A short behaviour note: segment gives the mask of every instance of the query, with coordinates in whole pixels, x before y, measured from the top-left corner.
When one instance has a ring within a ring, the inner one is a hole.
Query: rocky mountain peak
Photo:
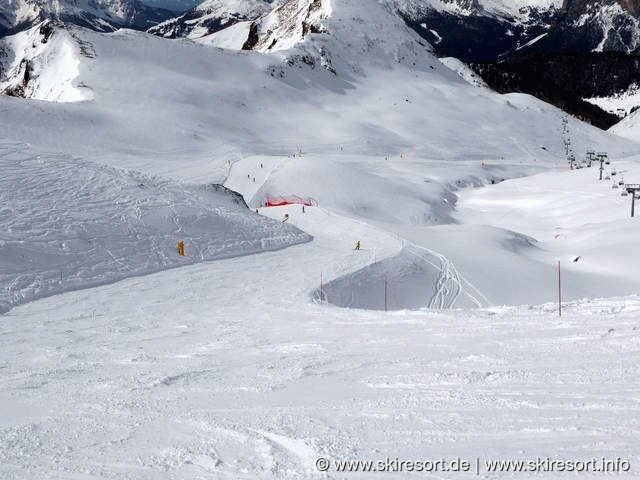
[[[205,0],[204,2],[179,17],[164,22],[148,30],[151,33],[168,38],[185,37],[197,40],[203,40],[214,45],[222,45],[217,42],[220,37],[232,37],[234,41],[228,41],[223,45],[227,48],[266,51],[290,48],[309,34],[323,32],[322,20],[328,17],[331,9],[328,0],[242,0],[225,2],[220,0]]]
[[[637,18],[640,13],[640,0],[564,0],[563,9],[571,16],[576,17],[585,14],[595,7],[602,7],[615,5],[619,5],[623,11],[632,15]]]
[[[82,26],[100,31],[110,31],[124,27],[138,29],[146,29],[174,15],[171,11],[149,7],[136,0],[3,0],[0,4],[0,36],[24,30],[44,20],[51,19]]]

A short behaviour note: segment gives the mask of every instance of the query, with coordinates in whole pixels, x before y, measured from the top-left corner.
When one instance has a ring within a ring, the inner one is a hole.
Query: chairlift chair
[[[622,191],[621,196],[625,197],[628,196],[628,192],[626,191]]]

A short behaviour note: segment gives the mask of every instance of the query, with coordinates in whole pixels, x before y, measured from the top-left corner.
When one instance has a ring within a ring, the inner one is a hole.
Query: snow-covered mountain
[[[157,8],[161,8],[175,12],[178,14],[180,14],[198,5],[203,0],[145,0],[145,4],[151,7]]]
[[[541,51],[548,52],[633,51],[640,45],[640,33],[637,2],[609,0],[605,1],[519,0],[515,1],[493,0],[385,0],[388,6],[400,14],[411,27],[432,44],[439,55],[477,62],[504,58],[514,54]],[[152,33],[170,38],[183,37],[200,39],[227,29],[226,33],[208,39],[209,43],[232,48],[256,46],[264,50],[283,34],[275,32],[273,16],[280,16],[279,22],[296,23],[301,28],[308,30],[321,26],[310,10],[322,12],[321,16],[326,16],[329,8],[328,2],[304,0],[237,0],[231,1],[207,0],[181,16],[162,23],[150,29]],[[310,12],[309,18],[295,19],[304,9]]]
[[[494,89],[501,92],[522,92],[532,94],[590,122],[603,128],[608,128],[620,120],[617,109],[611,114],[583,101],[592,98],[614,98],[633,88],[637,79],[637,63],[636,52],[640,44],[640,24],[638,18],[638,3],[612,0],[565,1],[553,0],[505,2],[496,0],[479,0],[475,2],[434,0],[413,0],[397,3],[400,14],[415,31],[432,44],[437,55],[457,58],[474,65],[474,69]]]
[[[613,51],[630,52],[636,50],[640,45],[640,27],[638,1],[616,0],[593,1],[575,0],[566,0],[563,7],[566,17],[565,24],[556,37],[557,42],[561,34],[566,37],[564,44],[566,49],[589,49],[593,51]]]
[[[5,69],[26,81],[23,89],[39,99],[0,96],[0,305],[0,348],[0,478],[54,478],[167,480],[181,478],[282,480],[355,477],[385,478],[385,472],[345,474],[338,461],[397,463],[430,462],[428,472],[395,472],[388,478],[533,478],[538,472],[497,472],[487,461],[525,462],[606,469],[579,472],[586,478],[631,477],[637,474],[640,359],[640,256],[636,255],[640,224],[629,213],[632,198],[618,182],[640,183],[639,144],[590,126],[527,94],[497,94],[475,79],[460,61],[437,59],[430,45],[397,15],[396,5],[383,1],[335,0],[312,13],[301,0],[290,25],[275,14],[275,3],[253,20],[267,52],[228,50],[126,29],[106,34],[71,25],[43,24],[3,39]],[[582,160],[587,149],[610,154],[603,180]],[[473,465],[474,472],[433,470],[454,459]],[[320,22],[322,33],[301,34],[306,17]],[[293,202],[279,207],[264,204],[274,196]],[[573,148],[579,168],[570,169],[566,154]],[[291,47],[277,52],[268,49],[273,40]],[[186,258],[175,251],[178,240],[186,242]],[[63,87],[55,94],[43,95],[54,84]]]
[[[80,56],[92,58],[94,53],[90,45],[81,40],[69,30],[54,22],[46,21],[31,28],[0,40],[0,52],[4,52],[0,59],[0,93],[9,96],[60,102],[73,102],[92,99],[91,91],[74,81],[79,74]]]
[[[185,37],[190,38],[199,38],[231,26],[242,21],[254,21],[271,9],[274,0],[236,0],[232,1],[218,0],[206,0],[177,18],[170,19],[151,28],[149,32],[169,38]]]
[[[308,33],[317,33],[323,31],[322,20],[327,18],[331,12],[329,0],[245,0],[237,1],[207,0],[195,8],[179,17],[160,24],[150,29],[149,32],[169,38],[186,37],[217,46],[238,49],[250,49],[262,51],[288,49],[303,39]]]
[[[506,2],[499,0],[479,0],[475,1],[457,0],[411,0],[398,2],[398,8],[413,27],[434,45],[437,51],[444,55],[457,57],[470,61],[494,60],[518,53],[541,51],[548,52],[632,51],[640,46],[640,30],[638,22],[638,2],[622,0],[541,0],[537,1],[525,0]]]
[[[170,11],[157,8],[151,8],[136,0],[4,0],[0,6],[0,37],[8,33],[22,30],[44,20],[54,20],[87,27],[100,31],[112,31],[118,28],[126,27],[140,29],[146,29],[174,15]]]

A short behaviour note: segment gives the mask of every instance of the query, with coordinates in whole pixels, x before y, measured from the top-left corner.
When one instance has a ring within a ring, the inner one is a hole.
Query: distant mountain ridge
[[[516,53],[540,51],[616,51],[631,52],[640,47],[640,0],[371,0],[387,4],[404,18],[406,22],[433,45],[436,53],[474,62],[496,60]],[[279,10],[281,23],[287,15],[300,18],[300,9],[315,10],[330,9],[330,2],[325,0],[206,0],[179,16],[169,10],[148,6],[138,0],[4,0],[0,5],[0,37],[26,29],[45,19],[54,19],[100,31],[111,31],[123,27],[149,31],[154,34],[169,38],[185,37],[194,39],[213,34],[241,22],[256,22],[253,35],[265,35],[272,25],[265,26],[261,32],[254,31],[260,24],[259,19]]]
[[[598,5],[603,6],[619,5],[626,12],[636,17],[640,14],[640,1],[636,0],[600,0],[596,1],[590,0],[564,0],[563,9],[571,16],[579,16],[585,14]]]
[[[443,57],[455,57],[471,65],[491,88],[502,93],[519,92],[534,95],[602,128],[608,128],[620,120],[616,115],[606,113],[585,102],[588,98],[615,96],[635,87],[640,59],[640,2],[635,0],[481,0],[397,0],[398,10],[405,22],[432,45],[436,54]]]
[[[491,87],[500,92],[518,91],[535,95],[603,128],[617,121],[615,115],[605,115],[583,104],[583,99],[621,92],[633,85],[636,65],[640,59],[640,0],[368,0],[398,16],[428,42],[434,53],[442,57],[454,57],[472,65]],[[339,6],[346,0],[206,0],[179,16],[167,10],[149,7],[137,0],[5,0],[0,6],[0,37],[34,26],[47,19],[53,19],[56,24],[73,24],[104,32],[125,28],[141,30],[166,38],[186,38],[217,47],[263,51],[289,50],[311,34],[333,33],[323,25],[332,13],[332,2]],[[308,55],[304,52],[290,52],[288,61],[333,71],[330,56],[319,50]],[[26,81],[21,69],[8,67],[5,60],[5,72],[0,71],[0,79],[20,86]],[[589,57],[594,51],[606,54],[593,59]],[[24,71],[29,75],[32,63],[25,63]],[[11,87],[11,92],[20,92],[25,89]],[[576,63],[575,54],[585,55]],[[553,80],[562,78],[561,85]]]
[[[224,46],[239,49],[250,49],[262,51],[289,48],[302,39],[309,33],[319,32],[323,31],[322,20],[330,15],[330,0],[206,0],[200,4],[177,18],[171,19],[149,29],[149,32],[167,38],[187,37],[196,40],[210,37],[206,42],[215,45],[221,45],[219,39],[212,36],[226,29]]]
[[[269,10],[274,0],[250,0],[240,1],[206,0],[181,15],[161,23],[149,29],[150,33],[169,38],[185,37],[196,38],[211,34],[233,25],[238,22],[248,20],[252,21],[264,14]]]
[[[513,55],[543,51],[550,52],[574,52],[609,51],[632,52],[640,47],[640,2],[636,0],[562,0],[524,0],[509,2],[498,0],[397,0],[398,10],[408,24],[433,45],[437,53],[446,56],[454,56],[468,62],[491,61],[507,58]]]
[[[0,6],[0,36],[25,30],[44,20],[53,20],[85,27],[98,31],[111,31],[121,28],[133,28],[139,30],[144,30],[175,15],[175,13],[168,10],[150,7],[136,0],[4,0]]]

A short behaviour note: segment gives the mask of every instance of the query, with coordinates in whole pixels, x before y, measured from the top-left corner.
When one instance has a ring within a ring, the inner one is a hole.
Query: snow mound
[[[189,186],[136,173],[50,155],[32,155],[26,146],[3,142],[0,146],[0,165],[4,173],[0,181],[1,220],[0,241],[0,311],[6,311],[15,305],[64,291],[88,287],[187,264],[278,249],[310,240],[309,236],[294,227],[262,217],[249,211],[241,199],[220,186]],[[177,256],[176,245],[180,239],[186,243],[186,257]]]

